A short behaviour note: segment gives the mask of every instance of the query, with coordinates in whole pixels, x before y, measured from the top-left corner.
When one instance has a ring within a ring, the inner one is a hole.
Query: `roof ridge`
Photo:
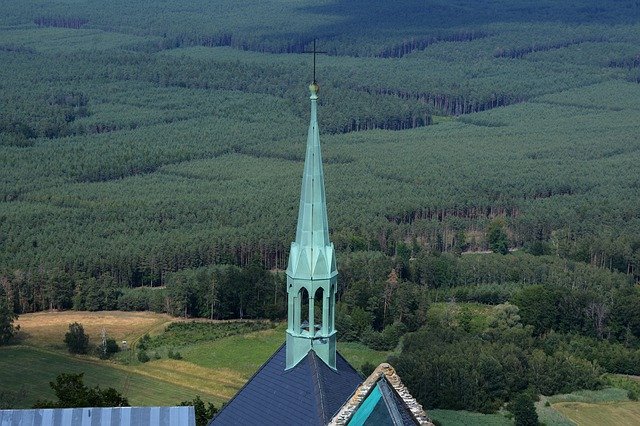
[[[381,392],[381,397],[392,419],[393,425],[403,425],[402,417],[394,400],[395,391],[391,389],[391,386],[388,381],[377,380],[379,384],[378,386]]]
[[[310,366],[315,379],[315,386],[317,389],[316,396],[318,404],[320,411],[320,416],[322,420],[322,424],[326,424],[329,419],[325,418],[330,414],[326,413],[324,395],[323,383],[320,376],[318,362],[318,355],[312,350],[305,356],[309,357]]]

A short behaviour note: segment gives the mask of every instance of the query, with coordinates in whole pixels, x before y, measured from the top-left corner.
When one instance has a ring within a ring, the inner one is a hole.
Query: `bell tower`
[[[336,369],[335,293],[336,295],[337,272],[334,246],[329,239],[323,171],[317,116],[317,103],[319,87],[315,80],[310,86],[311,114],[310,119],[295,241],[291,245],[287,271],[288,313],[288,325],[286,333],[286,370],[292,368],[312,350],[331,368]]]

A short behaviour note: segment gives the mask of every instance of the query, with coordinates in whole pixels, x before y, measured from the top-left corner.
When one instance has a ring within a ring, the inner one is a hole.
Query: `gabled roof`
[[[338,353],[336,361],[336,370],[330,369],[312,350],[294,367],[285,371],[286,357],[286,348],[283,344],[276,352],[214,418],[209,425],[325,425],[351,395],[361,382],[362,378],[354,368]]]
[[[0,410],[0,425],[41,426],[153,426],[195,426],[195,412],[193,406],[178,406],[174,407],[124,407],[90,408],[40,409],[16,410]]]
[[[393,368],[388,363],[382,363],[374,371],[358,388],[351,397],[340,409],[331,420],[329,425],[374,425],[378,426],[387,425],[395,426],[402,425],[429,425],[433,426],[422,407],[411,395],[403,384]]]

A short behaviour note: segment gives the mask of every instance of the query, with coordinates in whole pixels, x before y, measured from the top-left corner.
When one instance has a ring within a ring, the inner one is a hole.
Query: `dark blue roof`
[[[417,423],[411,411],[407,405],[397,393],[391,389],[395,403],[395,404],[401,416],[403,425],[413,425],[417,424]]]
[[[210,423],[212,425],[325,425],[353,393],[362,381],[361,375],[338,353],[335,371],[328,366],[312,351],[292,369],[285,371],[286,352],[284,344],[275,353],[238,392]]]

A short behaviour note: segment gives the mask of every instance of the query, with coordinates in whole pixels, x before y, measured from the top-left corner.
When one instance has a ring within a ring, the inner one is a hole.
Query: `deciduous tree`
[[[84,329],[82,325],[76,322],[69,324],[69,331],[65,335],[64,341],[66,345],[69,352],[75,354],[86,354],[88,350],[89,344],[89,337],[85,333]]]

